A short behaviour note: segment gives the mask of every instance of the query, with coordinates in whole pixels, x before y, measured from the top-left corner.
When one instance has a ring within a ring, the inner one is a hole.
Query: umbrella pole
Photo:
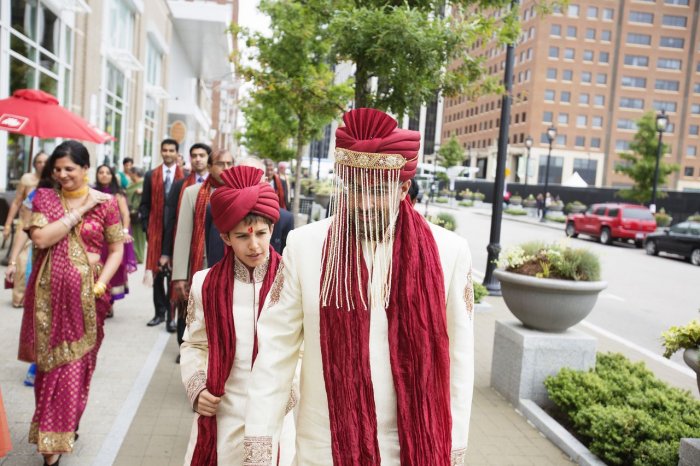
[[[30,142],[28,158],[28,165],[25,169],[25,173],[27,173],[31,171],[32,163],[34,148],[34,137],[30,135]]]

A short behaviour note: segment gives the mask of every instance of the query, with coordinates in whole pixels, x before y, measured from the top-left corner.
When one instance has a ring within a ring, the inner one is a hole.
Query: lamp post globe
[[[533,144],[533,140],[531,136],[529,135],[528,135],[524,142],[527,150],[526,166],[525,175],[525,185],[527,185],[528,184],[529,174],[530,158],[531,148]]]
[[[556,138],[557,134],[557,130],[552,124],[547,130],[547,137],[549,144],[549,148],[546,163],[544,183],[544,192],[543,194],[544,198],[543,202],[544,202],[542,213],[541,222],[546,222],[547,208],[547,195],[548,191],[549,171],[552,148],[553,143]]]
[[[659,134],[658,139],[658,144],[655,165],[651,200],[649,206],[651,212],[656,214],[656,208],[657,188],[660,159],[662,157],[663,147],[662,137],[668,125],[669,121],[668,115],[666,113],[663,109],[656,117],[656,129]]]

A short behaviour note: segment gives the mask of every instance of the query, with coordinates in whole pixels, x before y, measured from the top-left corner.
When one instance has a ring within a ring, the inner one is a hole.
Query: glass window
[[[579,5],[573,4],[569,4],[567,14],[571,17],[578,17],[580,12],[580,9]]]
[[[630,142],[625,140],[616,140],[616,150],[619,150],[624,151],[629,150],[630,146]]]
[[[590,141],[590,147],[593,148],[600,148],[601,146],[601,139],[598,137],[592,137]]]
[[[104,91],[105,100],[104,117],[104,130],[116,138],[116,140],[105,144],[105,155],[112,164],[117,165],[121,159],[126,122],[125,114],[125,110],[127,98],[126,93],[126,80],[124,74],[108,61],[106,66],[107,78],[107,85]]]
[[[549,68],[548,67],[546,77],[547,75],[547,79],[556,80],[557,78],[557,69],[555,68]]]
[[[574,48],[570,48],[566,47],[564,51],[564,59],[573,60],[575,57],[575,50]]]
[[[660,39],[660,47],[676,48],[681,49],[684,47],[684,39],[682,38],[667,36],[662,36]]]
[[[593,116],[591,119],[591,123],[592,127],[597,128],[601,128],[603,123],[603,117],[601,116]]]
[[[552,24],[550,28],[550,36],[561,36],[561,25],[557,24]]]
[[[561,91],[560,97],[560,101],[564,103],[569,103],[571,99],[571,92],[569,91]]]
[[[581,82],[584,83],[591,83],[592,81],[592,73],[587,71],[583,71],[582,73],[581,71]]]
[[[597,215],[601,216],[605,215],[606,209],[605,207],[597,207],[594,211],[594,215]]]
[[[584,147],[585,145],[585,137],[583,136],[576,136],[575,139],[575,146],[580,147]]]
[[[637,126],[635,121],[634,120],[621,118],[617,120],[617,129],[633,130],[637,131]]]
[[[700,114],[700,104],[692,104],[691,107],[691,113],[694,114]]]
[[[550,89],[546,89],[544,93],[544,99],[548,101],[554,101],[555,99],[555,91]]]
[[[546,123],[552,123],[553,121],[553,112],[549,111],[544,111],[542,121]]]
[[[598,7],[592,6],[588,6],[587,9],[587,18],[596,19],[597,19],[598,15]]]
[[[605,96],[603,95],[595,95],[594,98],[594,105],[599,106],[604,106],[605,104]]]
[[[548,183],[553,184],[558,184],[562,182],[563,157],[553,155],[549,157],[549,164]],[[545,174],[548,157],[544,156],[539,158],[538,183],[543,184],[545,180]]]
[[[597,160],[583,159],[578,158],[574,160],[573,170],[579,174],[589,185],[594,186],[595,184],[597,168]],[[592,146],[592,139],[591,144]]]
[[[150,38],[147,45],[146,70],[146,83],[153,85],[160,85],[161,81],[161,75],[162,55],[154,44]]]
[[[636,45],[651,45],[651,35],[647,34],[635,33],[627,33],[627,39],[626,43]]]
[[[684,166],[684,176],[689,177],[693,177],[694,175],[694,167],[690,166],[686,166],[685,168]]]
[[[700,126],[698,125],[689,125],[689,134],[692,135],[698,135],[700,132]]]
[[[583,57],[582,55],[583,61],[589,62],[592,62],[594,58],[594,54],[593,50],[584,50],[583,53]]]
[[[620,108],[643,109],[644,107],[644,100],[637,98],[621,97],[620,102]]]
[[[586,39],[591,40],[595,40],[596,38],[596,29],[592,28],[587,28],[586,30],[585,37]]]
[[[631,22],[638,23],[653,24],[654,15],[652,13],[636,11],[630,11],[629,20]]]
[[[685,28],[687,25],[687,17],[685,16],[667,15],[663,15],[662,22],[664,26]]]
[[[599,52],[599,63],[609,63],[609,52],[606,52],[603,51]]]
[[[693,90],[694,93],[700,93],[700,83],[694,83]]]
[[[686,156],[695,157],[697,154],[697,147],[695,146],[687,146],[686,149]]]
[[[689,0],[664,0],[664,3],[668,5],[684,6],[688,6],[689,2]]]
[[[633,76],[621,76],[621,85],[625,87],[646,88],[646,78]]]
[[[606,42],[610,42],[611,40],[612,33],[611,30],[602,30],[601,33],[601,41]]]
[[[683,222],[681,223],[680,223],[670,227],[670,231],[674,233],[681,234],[685,234],[687,233],[689,228],[689,224],[687,222]]]
[[[657,79],[655,82],[655,89],[659,90],[670,91],[679,91],[679,80],[673,80]]]
[[[585,115],[577,115],[576,126],[579,127],[586,127],[587,125],[587,116]]]
[[[109,28],[110,46],[116,48],[131,52],[133,41],[135,16],[131,9],[124,0],[113,0],[109,2],[109,12],[108,16],[109,20]]]
[[[603,19],[605,20],[612,21],[614,17],[614,9],[612,8],[604,8],[603,11]]]
[[[572,81],[573,77],[573,70],[568,69],[564,69],[562,75],[562,80],[565,81]]]
[[[624,55],[624,64],[630,66],[647,67],[649,63],[649,57],[640,55]]]
[[[567,26],[567,37],[572,38],[576,38],[577,36],[577,28],[574,26]]]
[[[623,213],[622,217],[626,219],[651,220],[655,219],[654,218],[651,213],[648,209],[636,208],[631,209],[623,209]]]
[[[559,47],[555,46],[550,46],[549,49],[548,56],[551,58],[558,58],[559,56]]]
[[[561,124],[568,124],[569,120],[569,114],[567,113],[559,113],[558,116],[558,123]]]
[[[602,85],[607,84],[607,74],[605,73],[597,73],[596,76],[596,80],[597,84],[601,84]]]
[[[587,93],[583,93],[579,94],[579,104],[586,105],[588,105],[590,102],[590,95]]]
[[[563,134],[558,134],[556,138],[556,144],[561,145],[566,145],[567,143],[567,136]]]
[[[681,70],[682,66],[682,62],[680,59],[660,58],[657,61],[657,68],[662,69]]]

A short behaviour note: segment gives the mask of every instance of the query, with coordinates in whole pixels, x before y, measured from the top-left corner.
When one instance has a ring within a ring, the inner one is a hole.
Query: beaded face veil
[[[349,112],[344,119],[346,125],[336,132],[335,173],[330,209],[334,216],[324,247],[323,277],[321,293],[322,304],[351,309],[359,307],[369,309],[370,303],[379,304],[384,308],[388,306],[391,288],[393,243],[402,194],[401,187],[403,182],[412,177],[415,170],[420,139],[419,132],[396,129],[396,120],[381,112],[371,109],[359,109]],[[370,255],[372,268],[368,277],[369,283],[363,283],[362,272],[365,258]],[[358,297],[350,292],[350,282],[361,284]],[[370,116],[370,125],[365,125],[364,134],[358,134],[356,126],[366,122]]]

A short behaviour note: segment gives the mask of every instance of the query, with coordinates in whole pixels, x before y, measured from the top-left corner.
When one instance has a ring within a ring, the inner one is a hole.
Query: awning
[[[578,172],[574,172],[573,174],[562,183],[562,186],[573,187],[579,187],[584,188],[589,186],[586,181],[582,179]]]

